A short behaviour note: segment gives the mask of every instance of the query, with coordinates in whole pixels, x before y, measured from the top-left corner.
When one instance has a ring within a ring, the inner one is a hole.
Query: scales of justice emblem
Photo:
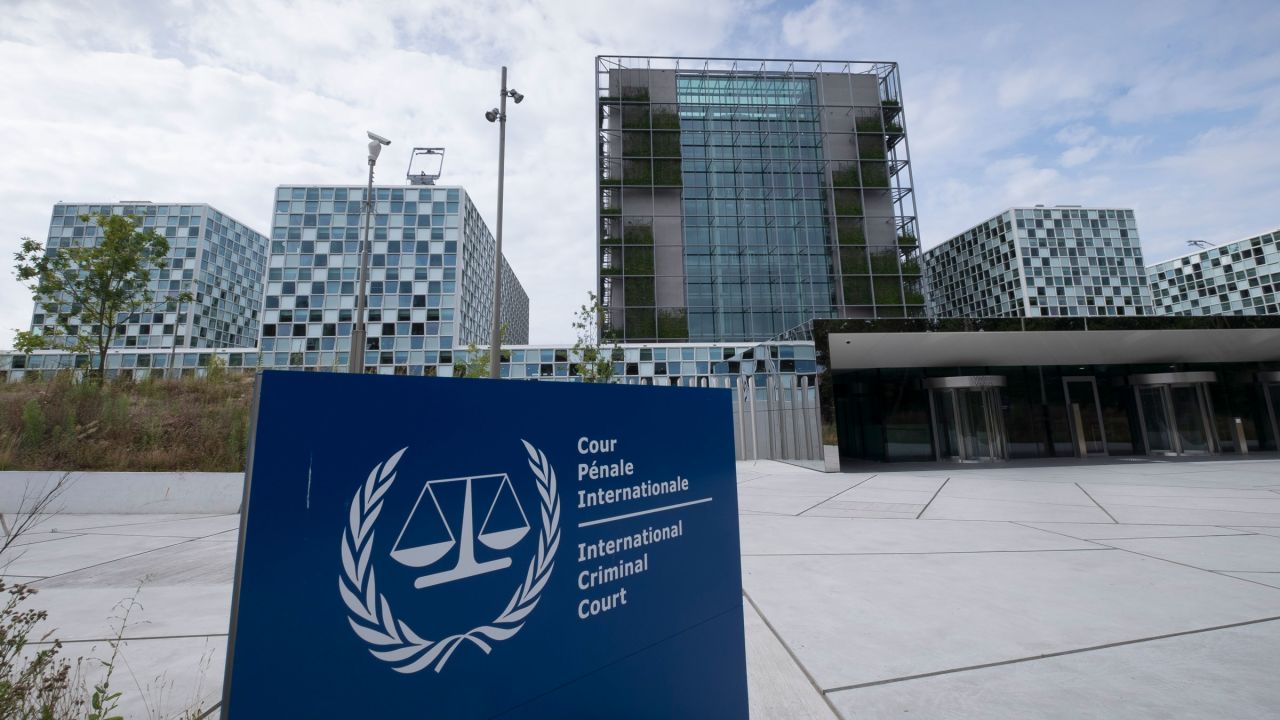
[[[527,571],[516,585],[503,610],[483,625],[435,639],[424,637],[394,614],[387,596],[377,590],[375,548],[376,526],[388,491],[396,480],[399,461],[409,448],[404,448],[373,467],[365,481],[355,488],[341,542],[338,587],[350,627],[367,645],[369,653],[400,673],[411,674],[430,668],[438,674],[460,646],[468,642],[488,655],[495,645],[518,634],[537,605],[553,570],[560,539],[560,501],[555,470],[545,453],[522,439],[539,504],[535,518],[541,520],[536,549],[531,554]],[[415,569],[433,569],[414,580],[415,590],[439,586],[511,567],[513,558],[503,553],[513,550],[531,531],[529,520],[507,472],[426,481],[388,554],[397,563]],[[453,553],[453,567],[434,569]],[[480,508],[485,512],[477,526]],[[455,516],[460,503],[462,517]]]
[[[438,564],[455,546],[459,549],[454,567],[419,576],[413,586],[419,590],[511,567],[512,562],[509,556],[481,562],[476,561],[476,541],[491,550],[502,551],[511,549],[527,535],[530,528],[527,517],[506,473],[486,475],[430,481],[425,484],[389,554],[395,560],[406,567],[425,568]],[[465,483],[460,532],[455,536],[445,515],[436,492],[436,486]],[[477,486],[482,489],[496,488],[479,528],[475,529],[475,511]],[[434,539],[434,542],[423,542],[414,538]]]

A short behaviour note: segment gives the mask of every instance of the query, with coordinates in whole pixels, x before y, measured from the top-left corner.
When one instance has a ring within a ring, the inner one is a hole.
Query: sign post
[[[224,717],[400,717],[513,719],[707,717],[747,720],[747,705],[736,488],[730,398],[727,390],[266,372],[259,381],[241,527],[223,703]]]

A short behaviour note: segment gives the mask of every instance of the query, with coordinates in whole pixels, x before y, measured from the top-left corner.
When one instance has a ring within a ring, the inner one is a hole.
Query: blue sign
[[[744,720],[748,717],[736,490],[730,398],[727,390],[282,372],[265,372],[259,382],[244,506],[224,692],[224,718],[437,718],[441,719],[704,718]]]

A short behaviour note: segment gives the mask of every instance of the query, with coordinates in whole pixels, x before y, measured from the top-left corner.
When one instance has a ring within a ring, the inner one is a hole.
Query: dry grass
[[[177,380],[109,381],[101,387],[92,382],[76,382],[67,374],[48,381],[0,383],[0,470],[217,471],[243,471],[254,376],[213,373],[211,378],[192,378]]]

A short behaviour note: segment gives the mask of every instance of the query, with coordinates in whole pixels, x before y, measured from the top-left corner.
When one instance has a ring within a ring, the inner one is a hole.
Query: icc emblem
[[[555,473],[544,453],[522,440],[541,502],[534,519],[541,519],[538,545],[522,581],[515,589],[504,610],[489,623],[437,640],[424,639],[393,615],[388,599],[377,591],[375,571],[371,564],[375,523],[381,511],[384,496],[396,479],[395,468],[407,447],[376,466],[352,499],[347,527],[342,534],[341,551],[342,570],[338,584],[352,630],[369,645],[370,654],[402,673],[414,673],[430,667],[439,673],[458,646],[467,640],[489,654],[494,643],[509,639],[520,631],[551,575],[560,537],[560,506]],[[493,551],[510,550],[531,532],[529,518],[514,491],[510,477],[503,473],[427,481],[388,555],[399,564],[425,572],[414,580],[413,587],[421,590],[508,568],[512,563],[510,556],[477,562],[476,542]],[[460,532],[455,535],[438,500],[437,489],[462,484],[463,504]],[[436,567],[456,546],[458,551],[453,567]],[[487,508],[476,528],[477,508]],[[430,542],[414,540],[426,535]]]

